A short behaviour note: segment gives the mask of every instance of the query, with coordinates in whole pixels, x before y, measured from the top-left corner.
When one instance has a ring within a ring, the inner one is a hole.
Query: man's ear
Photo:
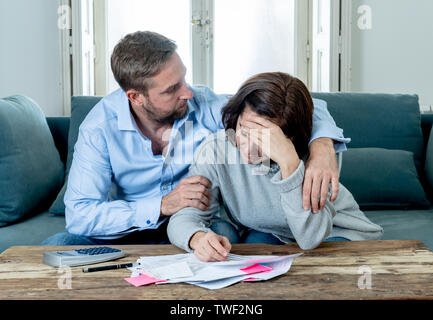
[[[133,89],[130,89],[126,91],[126,92],[127,97],[131,104],[137,106],[141,106],[145,104],[147,104],[147,100],[146,96],[142,93],[138,91]]]

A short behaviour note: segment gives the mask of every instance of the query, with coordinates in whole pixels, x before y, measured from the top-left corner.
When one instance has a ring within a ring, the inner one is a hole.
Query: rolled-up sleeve
[[[345,151],[347,150],[346,143],[348,143],[352,140],[349,138],[345,138],[343,134],[343,129],[337,127],[335,122],[328,110],[326,101],[318,99],[313,99],[314,106],[313,119],[313,125],[311,137],[309,143],[310,144],[313,140],[324,137],[334,139],[334,146],[336,153]]]

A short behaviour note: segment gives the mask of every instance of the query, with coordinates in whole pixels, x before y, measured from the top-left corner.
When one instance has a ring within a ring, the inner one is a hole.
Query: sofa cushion
[[[428,207],[429,203],[418,177],[417,171],[415,166],[412,152],[400,150],[391,150],[379,148],[349,148],[343,155],[343,161],[340,178],[341,183],[350,190],[356,200],[361,208],[382,207]]]
[[[0,99],[0,222],[0,226],[5,226],[29,215],[32,211],[47,207],[61,187],[64,176],[64,167],[42,110],[34,101],[27,97],[18,95]]]
[[[344,130],[344,135],[352,139],[348,147],[353,148],[367,148],[372,147],[399,150],[404,150],[413,152],[418,173],[422,173],[423,144],[424,146],[421,124],[421,118],[417,95],[397,94],[346,93],[312,93],[313,97],[327,101],[327,106],[337,125]]]
[[[101,99],[103,97],[95,96],[78,96],[76,97],[72,97],[71,102],[71,116],[68,137],[68,151],[67,158],[64,184],[60,191],[55,200],[49,209],[50,213],[58,215],[64,215],[65,212],[64,197],[66,191],[68,179],[68,174],[72,163],[74,148],[76,142],[78,138],[79,131],[79,127],[90,111]]]
[[[2,228],[0,234],[0,253],[11,246],[38,246],[43,241],[54,234],[61,232],[65,230],[65,220],[64,216],[54,216],[47,211],[44,212],[30,215],[28,219]]]
[[[383,227],[384,232],[382,240],[420,240],[431,250],[433,250],[433,239],[432,235],[433,225],[433,208],[429,208],[428,210],[390,210],[368,211],[364,211],[365,215],[373,222]]]
[[[65,178],[64,183],[55,200],[51,205],[49,209],[49,212],[55,215],[64,215],[65,213],[65,208],[64,201],[63,201],[66,190],[68,179],[65,173]]]

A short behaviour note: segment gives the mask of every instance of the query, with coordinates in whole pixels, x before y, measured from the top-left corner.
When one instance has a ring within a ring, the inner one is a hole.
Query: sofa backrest
[[[352,93],[312,93],[313,97],[327,101],[328,109],[339,127],[344,129],[344,136],[352,138],[352,142],[348,144],[348,148],[363,147],[377,147],[406,150],[414,152],[419,159],[423,158],[433,123],[433,114],[424,114],[420,116],[417,96],[407,95]],[[72,98],[72,112],[73,122],[70,117],[47,117],[47,121],[53,135],[56,146],[59,151],[62,161],[66,164],[68,149],[68,134],[70,143],[76,141],[79,125],[91,109],[102,97],[94,97],[78,96]],[[69,145],[69,149],[73,149],[73,145]],[[73,127],[69,133],[70,124]]]
[[[397,94],[378,94],[345,92],[343,93],[312,93],[314,98],[325,100],[329,111],[338,126],[344,130],[344,136],[352,139],[348,147],[351,148],[372,148],[397,149],[413,152],[416,165],[418,169],[422,168],[424,153],[424,144],[423,133],[421,127],[421,117],[417,95]]]
[[[62,162],[66,165],[67,156],[68,142],[68,135],[70,123],[70,117],[47,117],[47,122],[54,140],[56,147],[59,152]]]
[[[424,147],[426,147],[428,143],[430,134],[431,134],[431,130],[433,126],[433,113],[424,113],[422,114],[421,115],[421,125],[423,133],[424,141]]]

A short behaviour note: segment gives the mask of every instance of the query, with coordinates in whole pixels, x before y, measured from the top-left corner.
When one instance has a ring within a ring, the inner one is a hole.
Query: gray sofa
[[[433,120],[433,114],[419,114],[418,97],[413,95],[363,94],[356,93],[313,93],[313,96],[327,101],[329,110],[339,127],[344,129],[345,136],[353,140],[348,146],[349,150],[343,154],[343,162],[340,181],[353,193],[361,208],[371,220],[384,228],[384,239],[418,239],[424,242],[429,248],[433,250],[433,209],[431,205],[433,197],[432,187],[433,181],[433,136],[430,136]],[[65,229],[65,215],[53,214],[46,207],[13,224],[0,228],[0,252],[11,246],[38,245],[47,237]],[[79,124],[92,107],[99,101],[100,97],[72,97],[72,117],[48,117],[47,121],[61,159],[67,168],[71,162],[74,142],[78,133]],[[414,169],[410,171],[411,164],[406,163],[413,159]],[[415,184],[418,177],[421,190]],[[62,199],[62,193],[57,199]],[[425,196],[429,202],[422,199]]]

